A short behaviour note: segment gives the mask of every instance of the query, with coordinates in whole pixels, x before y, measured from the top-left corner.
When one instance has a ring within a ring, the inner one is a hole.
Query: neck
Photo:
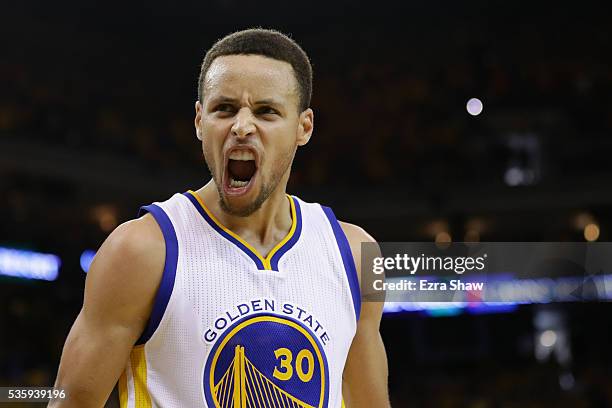
[[[286,236],[290,229],[292,224],[290,205],[285,192],[288,178],[284,177],[272,193],[259,209],[248,216],[244,217],[230,214],[223,210],[220,204],[220,199],[217,187],[213,179],[197,191],[209,210],[223,225],[244,239],[261,252],[264,256],[280,241]]]

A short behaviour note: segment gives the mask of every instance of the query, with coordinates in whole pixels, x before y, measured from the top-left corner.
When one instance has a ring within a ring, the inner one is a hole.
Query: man
[[[217,42],[206,55],[202,65],[195,108],[195,129],[213,179],[203,187],[143,208],[144,216],[117,227],[100,249],[88,273],[83,307],[64,346],[56,387],[66,390],[67,400],[55,402],[54,407],[101,407],[118,381],[121,407],[342,407],[388,407],[386,355],[378,329],[383,305],[359,301],[360,242],[374,241],[366,232],[354,225],[338,222],[330,209],[285,194],[295,151],[308,142],[313,131],[313,111],[309,108],[313,73],[307,56],[295,42],[277,31],[254,29],[234,33]]]

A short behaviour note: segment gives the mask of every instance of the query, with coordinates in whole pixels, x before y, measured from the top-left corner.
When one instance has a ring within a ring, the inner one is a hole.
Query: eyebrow
[[[220,96],[212,99],[211,101],[213,104],[224,103],[231,103],[235,104],[240,103],[238,99],[225,96]],[[276,100],[272,99],[263,99],[254,102],[254,105],[273,105],[278,106],[282,105],[282,103]]]

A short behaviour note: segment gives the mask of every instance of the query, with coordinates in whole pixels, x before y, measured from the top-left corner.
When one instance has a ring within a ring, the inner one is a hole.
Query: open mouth
[[[255,177],[257,170],[256,158],[253,151],[245,149],[237,149],[230,152],[228,158],[226,170],[225,185],[226,192],[234,195],[246,193],[250,186],[252,181]]]

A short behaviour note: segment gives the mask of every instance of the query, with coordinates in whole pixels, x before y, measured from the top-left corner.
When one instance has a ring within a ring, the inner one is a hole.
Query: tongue
[[[254,160],[247,161],[237,160],[232,160],[230,159],[228,163],[228,169],[233,179],[240,181],[249,181],[254,174],[256,169]]]

